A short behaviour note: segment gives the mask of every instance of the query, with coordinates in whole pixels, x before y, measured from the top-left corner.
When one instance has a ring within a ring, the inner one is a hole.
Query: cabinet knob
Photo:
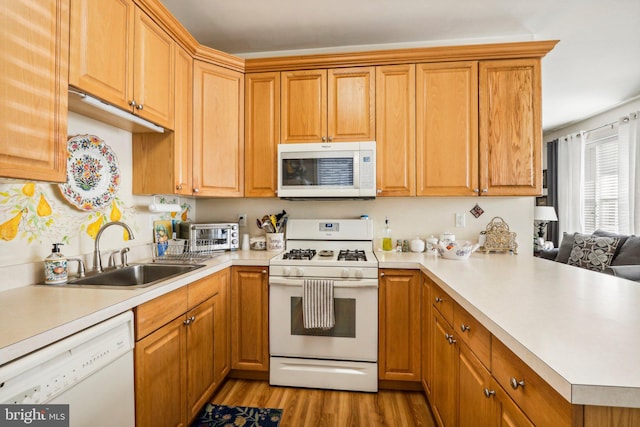
[[[443,302],[443,299],[439,297],[435,297],[435,301],[436,303],[440,303]]]
[[[331,137],[328,137],[328,141],[331,142],[333,141],[333,137],[329,136]]]
[[[129,103],[130,106],[135,107],[136,107],[137,104],[135,100],[130,100]]]
[[[524,387],[525,385],[525,381],[523,380],[518,381],[516,378],[512,377],[511,376],[510,383],[511,387],[514,389],[518,389],[518,387]]]
[[[376,192],[377,194],[381,194],[382,193],[382,189],[377,189]]]
[[[490,397],[495,395],[496,394],[495,390],[489,390],[488,388],[484,388],[484,393],[485,397],[490,398]]]
[[[475,193],[479,193],[480,190],[478,188],[474,188],[473,191]]]
[[[482,191],[482,193],[488,193],[488,188],[483,188]]]
[[[324,135],[322,138],[322,142],[326,142],[327,140],[327,139]]]
[[[176,190],[182,190],[183,186],[182,188],[182,185],[177,185],[176,188]]]
[[[193,191],[193,193],[197,193],[195,194],[199,193],[199,188],[194,188]]]
[[[460,328],[462,332],[465,332],[470,330],[471,329],[470,326],[463,324],[461,324]]]
[[[445,337],[449,343],[450,344],[455,344],[457,342],[454,338],[454,336],[447,333],[445,333]]]
[[[261,274],[262,273],[263,274],[267,274],[267,270],[262,270]]]
[[[141,104],[137,104],[135,108],[139,110],[143,110],[143,105]]]
[[[383,273],[382,271],[380,274],[380,277],[384,277],[385,275],[384,271]]]
[[[191,322],[191,318],[187,318],[187,319],[183,321],[183,324],[188,326]]]

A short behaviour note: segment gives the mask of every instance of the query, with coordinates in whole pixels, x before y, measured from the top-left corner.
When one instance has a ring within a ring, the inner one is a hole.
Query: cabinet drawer
[[[453,325],[456,335],[460,337],[469,347],[482,363],[486,367],[490,367],[491,333],[472,316],[458,304],[454,304]]]
[[[139,340],[154,331],[181,315],[187,311],[187,287],[185,286],[168,293],[136,307],[135,314],[136,340]]]
[[[555,427],[572,425],[572,405],[558,393],[521,360],[496,338],[492,336],[491,345],[491,369],[493,376],[515,402],[538,427],[546,426]]]
[[[450,325],[453,324],[453,307],[454,303],[450,296],[434,283],[432,285],[431,298],[433,306],[441,313],[444,318]]]

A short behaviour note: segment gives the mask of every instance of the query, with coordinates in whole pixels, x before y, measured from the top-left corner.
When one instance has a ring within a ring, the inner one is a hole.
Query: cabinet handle
[[[191,320],[191,323],[195,322],[196,318],[195,316],[191,316],[189,319]]]
[[[510,383],[511,387],[514,389],[518,389],[518,387],[524,387],[525,385],[525,381],[523,380],[518,381],[516,378],[512,377],[511,376]]]
[[[382,189],[377,189],[376,192],[377,194],[381,194],[382,193]]]
[[[482,193],[488,193],[488,188],[483,188],[482,191]]]
[[[435,301],[436,303],[440,303],[443,302],[443,299],[439,297],[435,297]]]
[[[136,107],[136,109],[141,110],[143,110],[143,105],[141,104],[137,104]]]
[[[460,328],[462,332],[465,332],[470,330],[471,329],[470,326],[463,324],[461,324]]]
[[[328,137],[328,141],[331,142],[333,141],[333,137],[329,136],[331,137]]]
[[[475,193],[479,193],[480,190],[478,188],[474,188],[473,191]]]
[[[193,191],[193,193],[197,193],[195,194],[199,193],[199,188],[194,188]]]
[[[188,326],[191,322],[191,318],[187,318],[187,319],[183,321],[183,324]]]
[[[383,273],[382,271],[380,274],[380,277],[384,277],[385,275],[384,271]]]
[[[495,395],[496,394],[495,390],[489,390],[488,388],[484,388],[484,393],[485,397],[490,398],[490,397]]]
[[[327,142],[327,139],[324,135],[322,138],[322,142]]]
[[[450,344],[455,344],[457,342],[454,338],[454,336],[447,333],[446,332],[445,337],[449,343]]]
[[[182,190],[183,186],[182,188],[182,185],[177,185],[176,188],[176,190]]]
[[[137,106],[137,104],[135,100],[130,100],[129,103],[130,106],[135,107]]]
[[[267,274],[267,270],[262,270],[262,274]]]

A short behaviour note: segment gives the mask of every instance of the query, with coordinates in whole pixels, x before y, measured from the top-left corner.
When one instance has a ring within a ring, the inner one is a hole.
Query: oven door
[[[334,280],[335,326],[330,330],[304,329],[302,315],[303,279],[293,279],[282,277],[269,277],[269,308],[270,350],[271,356],[327,359],[377,362],[378,322],[378,279],[346,280]]]

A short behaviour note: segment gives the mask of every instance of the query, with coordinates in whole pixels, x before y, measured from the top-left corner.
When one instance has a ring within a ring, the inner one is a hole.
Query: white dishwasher
[[[69,404],[69,427],[114,427],[134,427],[135,421],[133,351],[134,346],[133,325],[133,314],[128,311],[0,367],[0,404],[17,404],[24,408],[36,404]]]

